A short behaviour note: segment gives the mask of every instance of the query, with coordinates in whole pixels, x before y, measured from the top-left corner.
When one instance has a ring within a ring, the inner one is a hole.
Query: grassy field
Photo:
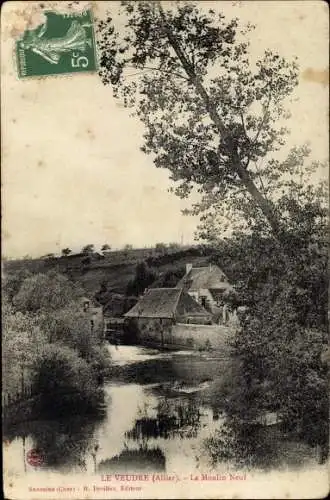
[[[107,288],[116,293],[125,293],[128,282],[134,277],[136,264],[144,260],[161,276],[168,271],[185,267],[186,263],[191,263],[195,266],[206,265],[208,261],[208,252],[198,247],[191,247],[161,253],[157,253],[155,249],[137,249],[108,252],[104,256],[97,253],[89,255],[78,254],[65,257],[56,257],[33,259],[9,260],[4,262],[4,276],[24,270],[28,270],[33,273],[43,273],[54,270],[69,277],[74,281],[82,285],[86,292],[94,294],[100,289],[101,283],[107,283]]]

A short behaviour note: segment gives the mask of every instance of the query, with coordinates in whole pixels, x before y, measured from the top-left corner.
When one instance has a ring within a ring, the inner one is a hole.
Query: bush
[[[22,281],[19,290],[13,299],[13,303],[17,311],[35,313],[41,310],[48,311],[56,311],[61,308],[65,307],[69,303],[82,296],[83,292],[79,287],[64,276],[53,271],[49,271],[48,273],[44,274],[39,273],[26,278]]]
[[[90,351],[89,360],[90,365],[93,371],[95,379],[96,379],[98,384],[100,384],[103,382],[104,378],[110,376],[111,372],[111,357],[109,351],[103,346],[93,346]]]
[[[102,400],[101,392],[97,389],[97,381],[92,368],[86,361],[79,357],[75,351],[66,346],[54,345],[45,345],[33,366],[34,375],[33,380],[34,390],[42,396],[38,404],[38,412],[52,417],[70,414],[80,414],[97,410]]]

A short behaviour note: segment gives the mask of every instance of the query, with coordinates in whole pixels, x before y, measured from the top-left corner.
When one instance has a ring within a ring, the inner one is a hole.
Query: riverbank
[[[38,394],[23,400],[15,401],[9,405],[3,407],[2,418],[4,433],[9,433],[13,425],[20,425],[27,422],[41,420],[46,417],[46,418],[50,416],[44,414],[41,410],[44,406],[44,395]],[[106,414],[106,406],[104,402],[104,394],[102,388],[98,388],[98,398],[97,396],[98,402],[94,407],[90,407],[83,411],[77,406],[74,413],[68,411],[67,416],[69,418],[76,414],[80,411],[83,415],[92,417],[97,416],[100,418]],[[53,394],[53,398],[56,400],[67,398],[71,398],[79,393],[76,390],[75,394],[71,393],[63,393]]]
[[[8,425],[3,433],[14,474],[28,473],[34,469],[26,462],[26,453],[31,449],[39,448],[43,458],[43,470],[69,473],[94,474],[101,470],[105,473],[115,470],[124,471],[162,471],[168,474],[186,468],[189,472],[198,471],[202,466],[206,472],[212,468],[211,457],[204,443],[224,426],[225,416],[222,411],[221,385],[228,368],[227,362],[212,353],[200,353],[196,351],[163,351],[136,346],[108,346],[113,366],[111,377],[105,380],[104,391],[105,412],[103,416],[87,415],[83,416],[78,414],[68,417],[34,420]],[[295,443],[288,443],[279,449],[286,451],[275,464],[278,469],[287,461],[301,467],[312,462],[307,449],[297,447]]]

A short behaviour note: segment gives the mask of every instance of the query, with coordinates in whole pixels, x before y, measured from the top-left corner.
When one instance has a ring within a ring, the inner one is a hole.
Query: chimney
[[[193,267],[191,263],[187,263],[186,266],[186,274],[187,274],[191,271],[192,267]]]

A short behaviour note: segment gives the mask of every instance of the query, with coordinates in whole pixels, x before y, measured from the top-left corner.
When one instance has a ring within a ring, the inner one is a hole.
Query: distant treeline
[[[143,260],[147,262],[149,266],[156,266],[169,263],[174,259],[179,259],[188,256],[197,256],[210,255],[212,252],[211,248],[205,245],[187,246],[164,246],[161,247],[128,249],[108,251],[101,253],[96,252],[71,254],[72,255],[62,255],[58,257],[51,255],[39,258],[26,258],[4,261],[4,267],[5,271],[12,272],[25,268],[33,272],[45,272],[51,269],[55,269],[60,272],[64,272],[70,269],[85,267],[90,268],[99,268],[111,266],[118,266],[124,264],[133,264]]]

